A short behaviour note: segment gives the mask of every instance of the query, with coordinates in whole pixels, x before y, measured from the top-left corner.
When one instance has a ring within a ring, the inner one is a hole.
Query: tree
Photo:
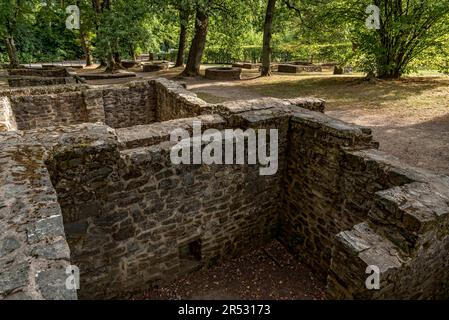
[[[175,67],[180,67],[184,65],[185,48],[187,39],[187,35],[188,25],[190,17],[190,10],[181,9],[179,10],[180,30],[177,57],[175,65]]]
[[[324,30],[341,29],[349,31],[349,39],[353,44],[353,58],[364,71],[375,74],[378,78],[389,79],[396,79],[402,76],[408,69],[411,62],[424,51],[434,46],[437,39],[449,31],[447,20],[449,16],[449,0],[322,0],[318,3],[313,0],[292,0],[298,12],[303,11],[308,13],[308,20],[304,22],[317,33]],[[368,6],[375,4],[379,9],[379,28],[368,28],[366,20],[370,18],[367,12]]]
[[[95,47],[95,55],[107,62],[106,72],[111,72],[122,68],[120,62],[122,55],[135,56],[138,47],[147,48],[154,43],[156,37],[153,33],[154,29],[159,27],[159,23],[152,11],[153,7],[148,5],[145,0],[136,0],[132,1],[120,0],[110,0],[106,2],[102,2],[100,6],[96,5],[93,7],[97,13],[97,26],[96,35],[94,43]]]
[[[273,21],[276,5],[276,0],[268,0],[267,8],[265,17],[264,30],[263,44],[262,57],[262,65],[261,76],[271,76],[271,58],[272,52],[271,45],[272,29]]]
[[[19,64],[18,50],[17,49],[15,40],[20,32],[27,27],[32,11],[36,5],[36,1],[14,0],[2,0],[0,3],[0,36],[6,45],[10,67],[17,67]]]
[[[380,8],[380,28],[375,32],[371,33],[361,32],[366,38],[362,48],[375,57],[376,69],[377,76],[380,78],[395,79],[400,77],[405,71],[409,63],[420,53],[434,44],[434,42],[438,37],[447,32],[447,19],[449,12],[449,1],[445,0],[441,1],[437,0],[426,1],[414,0],[407,1],[397,0],[375,0],[374,4]],[[366,41],[373,41],[373,45],[369,45]]]
[[[189,54],[186,66],[184,70],[181,74],[181,76],[192,77],[199,75],[201,62],[206,42],[209,21],[210,7],[212,0],[204,0],[196,4],[195,29],[195,33],[190,47]]]

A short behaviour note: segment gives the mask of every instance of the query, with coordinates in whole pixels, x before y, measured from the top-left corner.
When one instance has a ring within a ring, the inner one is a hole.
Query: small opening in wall
[[[184,244],[179,246],[179,252],[180,266],[181,270],[186,272],[190,272],[197,269],[201,266],[202,255],[201,251],[202,247],[201,243],[201,239],[196,239],[196,240],[188,242]]]

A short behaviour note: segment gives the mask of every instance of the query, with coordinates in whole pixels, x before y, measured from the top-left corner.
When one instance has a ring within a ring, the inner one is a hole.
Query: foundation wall
[[[110,98],[102,87],[78,87],[54,97],[66,95],[64,103],[75,97],[84,101],[84,110],[74,109],[68,113],[99,119],[107,117],[104,106],[118,100],[126,106],[122,118],[129,117],[133,106],[148,101],[139,97],[149,94],[162,103],[156,103],[155,119],[175,116],[175,120],[115,129],[100,123],[91,123],[0,133],[0,298],[73,299],[77,296],[63,288],[67,277],[63,271],[70,264],[78,265],[81,273],[80,298],[111,298],[168,281],[174,277],[239,253],[252,245],[277,237],[292,251],[327,278],[327,293],[330,298],[367,299],[440,298],[448,297],[449,207],[449,178],[403,166],[398,160],[377,150],[370,130],[333,119],[321,113],[304,109],[323,111],[324,102],[316,99],[267,99],[228,102],[220,105],[205,105],[183,97],[171,100],[171,95],[182,95],[182,90],[174,84],[157,89],[162,82],[155,82],[155,91],[151,95],[147,84],[139,84],[124,91],[118,90]],[[261,176],[256,165],[174,165],[168,157],[174,142],[169,142],[170,132],[175,128],[183,128],[190,132],[193,121],[202,121],[204,128],[279,129],[279,166],[275,176]],[[380,269],[380,290],[368,290],[365,284],[369,265]],[[28,94],[19,94],[11,98],[27,102]],[[51,95],[52,89],[40,89],[39,97]],[[11,95],[4,95],[3,115]]]
[[[159,144],[119,151],[117,142],[102,146],[101,150],[96,148],[86,149],[81,153],[72,151],[60,153],[48,163],[53,183],[59,195],[59,200],[64,216],[65,229],[70,247],[72,260],[81,270],[80,298],[110,298],[145,289],[226,257],[232,257],[250,246],[264,243],[276,235],[278,200],[280,193],[281,168],[276,176],[260,176],[258,165],[173,165],[170,158],[171,142],[160,142]],[[286,142],[287,121],[260,124],[259,128],[266,126],[283,126],[281,141]],[[199,256],[190,257],[184,253],[193,244],[198,246]],[[280,150],[286,150],[283,144]]]
[[[150,80],[121,85],[105,86],[89,86],[83,85],[40,87],[33,88],[15,89],[0,91],[0,99],[9,98],[11,110],[16,120],[17,128],[4,126],[2,131],[11,130],[29,130],[44,127],[59,125],[72,125],[76,124],[102,122],[114,128],[122,128],[181,118],[195,116],[210,112],[204,111],[209,109],[207,103],[196,97],[196,95],[186,90],[178,84],[164,79]],[[0,115],[7,113],[0,111]]]

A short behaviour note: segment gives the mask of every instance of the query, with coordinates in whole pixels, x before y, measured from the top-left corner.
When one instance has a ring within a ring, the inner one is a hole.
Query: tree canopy
[[[52,0],[0,0],[0,62],[16,66],[21,63],[84,59],[89,66],[94,61],[108,67],[109,72],[120,67],[121,59],[135,59],[140,53],[149,53],[161,59],[172,59],[178,67],[186,64],[183,74],[187,76],[198,75],[200,63],[231,63],[237,61],[263,62],[262,73],[269,73],[269,64],[273,61],[287,61],[298,60],[334,63],[344,66],[350,65],[368,74],[383,78],[397,78],[417,68],[438,69],[445,72],[449,72],[449,0],[132,0],[80,0],[74,1]],[[65,9],[70,5],[77,5],[80,11],[80,29],[68,29],[65,24],[69,14]],[[377,19],[378,24],[374,27],[369,25]],[[379,9],[373,11],[372,6]]]

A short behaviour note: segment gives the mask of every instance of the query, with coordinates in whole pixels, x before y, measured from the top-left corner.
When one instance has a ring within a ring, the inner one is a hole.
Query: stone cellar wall
[[[46,127],[54,125],[56,123],[61,125],[78,124],[88,122],[87,112],[84,103],[82,92],[78,92],[62,93],[57,95],[15,96],[9,98],[11,103],[18,129],[21,130],[28,130],[40,127]]]
[[[172,164],[169,156],[172,143],[165,141],[153,146],[141,141],[141,147],[119,151],[117,142],[102,146],[101,150],[88,148],[85,152],[59,152],[48,164],[53,183],[58,193],[72,260],[81,269],[81,298],[105,298],[144,289],[161,281],[165,282],[179,275],[204,265],[212,264],[219,259],[236,255],[252,244],[261,244],[274,237],[276,232],[278,206],[275,199],[279,198],[281,174],[270,176],[259,176],[259,166],[244,165],[225,166],[217,165],[176,166]],[[254,125],[258,128],[280,127],[283,131],[281,150],[285,150],[287,124],[285,120]],[[194,243],[200,243],[200,256],[197,260],[184,258],[181,254],[183,248]],[[189,118],[190,126],[193,120],[206,120],[203,118]],[[215,128],[220,127],[215,118]],[[225,120],[221,118],[221,125],[225,125]]]
[[[152,95],[156,102],[155,120],[165,121],[114,129],[103,123],[88,123],[0,133],[0,298],[65,299],[86,298],[111,298],[168,281],[176,276],[240,253],[251,245],[277,238],[327,279],[328,298],[439,298],[448,296],[449,208],[449,177],[435,175],[402,165],[398,160],[379,151],[369,129],[348,124],[323,115],[324,101],[316,99],[279,100],[271,98],[209,105],[184,92],[181,86],[163,81],[155,81]],[[191,131],[193,120],[202,120],[204,129],[246,128],[279,128],[279,168],[275,176],[260,176],[258,165],[172,165],[168,154],[173,143],[168,141],[172,130],[179,127]],[[106,119],[104,99],[118,99],[132,110],[131,101],[139,101],[137,92],[151,93],[146,82],[105,94],[102,87],[75,86],[62,93],[77,97],[82,92],[87,118]],[[65,289],[65,269],[70,263],[79,266],[81,273],[81,289],[78,293]],[[380,268],[381,290],[366,290],[366,268],[373,265]],[[2,95],[7,98],[27,97],[29,91],[16,95],[11,90]],[[39,96],[55,94],[56,88],[39,88]]]
[[[0,111],[0,123],[6,123],[2,114],[8,114],[7,110],[3,108],[3,101],[7,101],[14,116],[7,118],[16,121],[18,130],[27,130],[57,125],[71,125],[76,124],[102,122],[114,128],[122,128],[187,117],[202,114],[207,104],[192,93],[186,90],[178,84],[164,79],[155,80],[108,86],[91,86],[81,85],[42,87],[4,90],[0,91],[0,97],[2,104]],[[2,125],[0,130],[6,131],[12,126]]]
[[[154,85],[148,82],[139,82],[128,87],[120,86],[107,88],[102,90],[103,107],[105,115],[105,123],[114,128],[120,128],[143,124],[148,124],[156,121],[156,102]]]
[[[366,219],[376,192],[413,181],[410,178],[388,169],[386,165],[375,161],[365,161],[346,152],[347,150],[364,149],[378,146],[372,140],[371,130],[337,121],[328,122],[328,117],[324,116],[310,118],[310,113],[297,114],[292,118],[289,137],[290,144],[285,182],[286,193],[285,204],[285,211],[282,212],[280,237],[286,246],[293,251],[301,252],[305,260],[313,261],[313,265],[325,271],[329,268],[335,236],[341,231],[345,230]]]
[[[62,85],[67,84],[71,84],[76,83],[75,78],[71,77],[48,77],[26,76],[11,76],[7,78],[9,87],[24,87],[43,86]]]

